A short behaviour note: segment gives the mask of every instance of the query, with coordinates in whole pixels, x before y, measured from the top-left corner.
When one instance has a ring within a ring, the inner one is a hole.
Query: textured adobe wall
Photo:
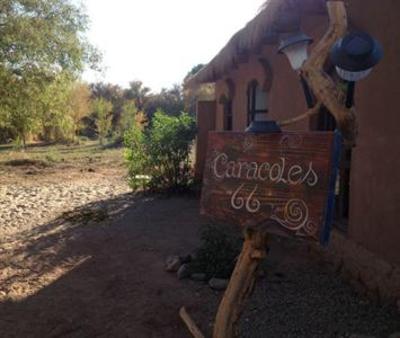
[[[400,1],[392,0],[373,1],[369,0],[353,0],[348,2],[349,15],[354,26],[359,29],[366,30],[382,43],[385,55],[382,61],[368,78],[360,82],[356,91],[356,98],[357,116],[359,124],[359,135],[353,157],[353,170],[351,180],[351,194],[350,237],[359,243],[393,263],[400,265],[400,113],[399,105],[400,93]]]
[[[350,203],[349,238],[393,264],[400,265],[400,112],[399,104],[400,98],[400,0],[346,0],[351,27],[367,31],[379,40],[384,47],[385,57],[369,77],[357,84],[355,96],[359,129],[357,144],[353,151],[351,181]],[[252,55],[247,63],[240,64],[238,69],[231,71],[225,78],[231,78],[236,84],[234,103],[234,130],[244,130],[247,122],[247,102],[246,93],[248,82],[257,78],[261,84],[265,79],[264,71],[258,60],[259,56],[268,59],[273,71],[272,86],[269,93],[270,118],[280,120],[295,116],[305,111],[306,107],[301,87],[296,76],[285,57],[276,53],[276,46],[266,46],[259,55]],[[317,41],[327,29],[327,17],[314,15],[303,18],[303,30]],[[306,120],[286,128],[290,130],[308,130],[310,123]],[[222,130],[222,106],[217,102],[216,126],[218,130]],[[217,82],[217,101],[220,94],[226,91],[224,79]]]

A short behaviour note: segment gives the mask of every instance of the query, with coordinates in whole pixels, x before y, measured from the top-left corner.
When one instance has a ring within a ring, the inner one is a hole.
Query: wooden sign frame
[[[243,228],[263,226],[267,232],[318,240],[323,245],[327,244],[333,215],[336,178],[342,140],[340,133],[336,132],[290,132],[267,134],[257,134],[234,132],[210,132],[207,159],[204,174],[201,207],[202,214],[223,222],[242,226]]]

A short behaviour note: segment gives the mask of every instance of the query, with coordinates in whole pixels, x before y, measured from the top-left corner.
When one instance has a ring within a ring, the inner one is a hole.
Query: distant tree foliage
[[[130,100],[126,102],[125,102],[122,108],[121,118],[120,118],[118,131],[120,135],[122,135],[128,130],[133,127],[135,123],[135,119],[138,112],[136,105],[134,100]]]
[[[144,106],[144,110],[149,118],[152,118],[154,114],[157,110],[161,110],[168,115],[178,115],[184,111],[184,102],[182,90],[182,87],[178,85],[174,85],[172,88],[168,89],[163,88],[159,93],[153,94],[148,97]]]
[[[130,82],[129,87],[125,89],[117,85],[102,83],[103,82],[95,83],[90,85],[92,99],[102,98],[112,103],[112,129],[115,136],[121,135],[121,128],[124,129],[126,125],[127,115],[130,115],[131,121],[134,114],[128,112],[128,110],[136,110],[136,113],[142,113],[145,117],[146,123],[151,121],[156,111],[161,110],[168,115],[179,115],[184,109],[184,99],[181,85],[174,85],[169,89],[163,88],[160,92],[154,93],[140,81],[136,80]],[[86,125],[86,129],[90,129],[94,125],[95,115],[85,120]]]
[[[105,139],[109,136],[111,132],[112,120],[112,103],[108,101],[103,98],[98,98],[93,101],[93,111],[95,115],[96,120],[96,127],[99,139],[100,144],[104,144]]]
[[[72,119],[74,130],[74,134],[78,135],[83,125],[82,122],[85,117],[90,113],[91,109],[91,92],[89,87],[87,84],[80,82],[76,82],[72,85],[67,101],[68,101],[69,115]]]
[[[144,86],[142,82],[136,80],[129,83],[129,88],[125,90],[124,94],[124,98],[130,100],[134,100],[137,108],[139,111],[143,111],[146,104],[148,100],[151,89],[148,87]]]
[[[114,130],[118,129],[118,126],[123,106],[126,101],[124,97],[124,89],[118,85],[100,82],[96,83],[90,84],[91,94],[91,99],[103,98],[108,101],[112,103],[113,108],[112,109],[112,126]]]
[[[85,64],[89,64],[92,68],[96,68],[101,57],[83,36],[87,29],[87,17],[80,6],[73,0],[1,0],[0,5],[0,128],[7,129],[11,136],[25,144],[28,136],[32,134],[42,134],[45,138],[57,133],[57,129],[74,129],[73,117],[66,115],[66,104],[72,84],[83,70]],[[51,122],[56,124],[49,129]]]

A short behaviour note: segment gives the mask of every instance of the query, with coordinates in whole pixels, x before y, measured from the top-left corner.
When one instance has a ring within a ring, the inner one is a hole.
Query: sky
[[[210,61],[228,41],[230,37],[254,17],[265,0],[204,0],[200,1],[188,0],[83,0],[91,23],[88,35],[89,41],[97,47],[103,54],[103,64],[104,70],[100,75],[90,71],[84,72],[83,79],[90,82],[99,81],[109,82],[127,87],[131,80],[140,80],[154,91],[170,87],[176,83],[181,83],[184,77],[193,66]]]

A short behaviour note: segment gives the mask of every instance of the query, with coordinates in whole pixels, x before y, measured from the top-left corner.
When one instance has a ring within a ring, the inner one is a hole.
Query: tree
[[[121,118],[120,118],[118,131],[119,135],[123,136],[124,133],[135,125],[135,119],[138,112],[134,101],[132,100],[128,100],[130,101],[125,102],[122,109]]]
[[[118,85],[107,83],[99,82],[90,85],[91,95],[92,99],[103,98],[108,101],[112,103],[113,107],[112,112],[112,122],[113,130],[117,130],[119,125],[121,115],[123,106],[125,101],[124,96],[124,90]]]
[[[72,83],[69,74],[64,73],[60,73],[47,85],[43,89],[36,99],[38,103],[36,111],[37,118],[40,122],[40,129],[37,131],[43,140],[48,141],[54,140],[61,141],[72,141],[75,137],[73,121],[69,107],[69,98],[72,87]]]
[[[47,98],[43,98],[42,94],[53,90],[54,84],[59,85],[60,73],[64,78],[76,79],[87,63],[93,68],[97,68],[100,57],[96,50],[89,44],[85,38],[88,20],[82,8],[78,6],[74,0],[1,0],[0,6],[0,124],[5,125],[18,137],[25,142],[28,133],[36,132],[41,123],[43,102],[47,102]]]
[[[143,111],[145,105],[148,99],[148,97],[150,93],[150,88],[142,85],[144,84],[140,81],[136,80],[135,81],[131,81],[129,84],[129,88],[125,90],[124,97],[126,99],[130,100],[134,100],[137,108],[139,111]]]
[[[168,115],[173,115],[178,116],[184,109],[184,102],[183,97],[182,90],[181,86],[175,84],[172,88],[168,89],[163,88],[159,93],[149,96],[146,103],[144,107],[145,113],[151,118],[157,110],[161,110]]]
[[[99,138],[100,144],[104,145],[104,140],[109,134],[111,130],[112,120],[112,103],[102,98],[98,98],[93,103],[93,109],[95,114],[96,120],[95,120],[97,131]]]
[[[90,99],[91,93],[89,88],[87,84],[79,82],[77,82],[72,85],[69,95],[68,102],[69,114],[71,117],[73,122],[75,135],[78,133],[82,126],[82,122],[83,118],[87,116],[90,112],[90,106],[91,102]]]

